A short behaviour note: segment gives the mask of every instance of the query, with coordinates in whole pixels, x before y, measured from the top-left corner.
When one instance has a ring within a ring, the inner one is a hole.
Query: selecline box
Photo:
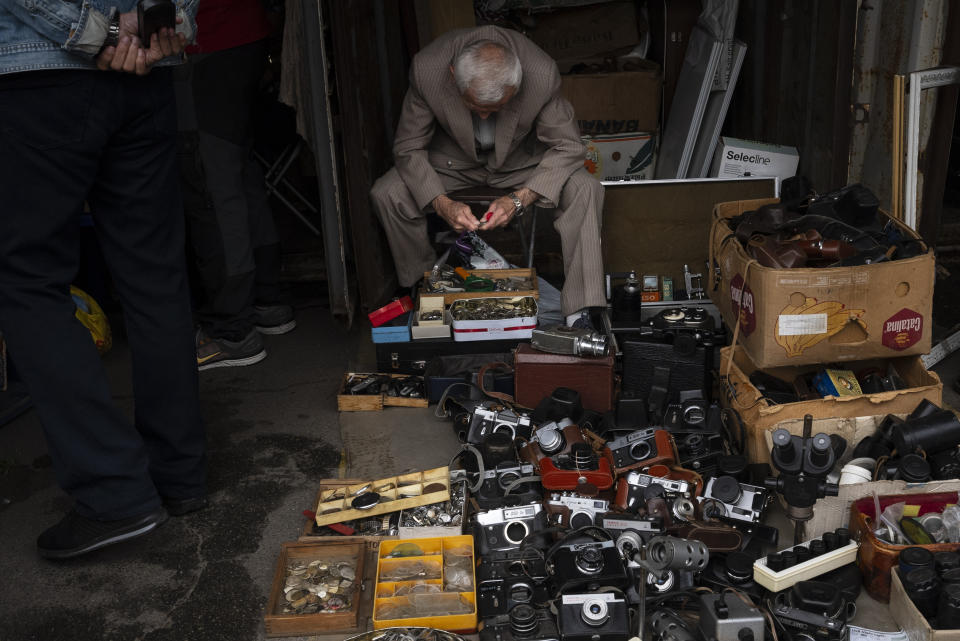
[[[715,155],[711,169],[711,176],[729,178],[751,176],[778,176],[781,180],[796,175],[799,159],[797,148],[793,147],[739,139],[722,136]]]

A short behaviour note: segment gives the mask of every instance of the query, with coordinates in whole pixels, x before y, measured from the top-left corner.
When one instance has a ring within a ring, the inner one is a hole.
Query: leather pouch
[[[888,602],[890,597],[890,578],[892,568],[897,566],[900,552],[908,547],[923,547],[934,553],[944,551],[954,551],[960,549],[960,543],[941,543],[917,546],[888,544],[878,539],[872,531],[877,528],[873,496],[855,500],[850,506],[851,514],[849,526],[851,537],[859,541],[858,564],[863,576],[863,584],[869,594],[879,601]],[[939,492],[936,493],[892,495],[879,497],[881,511],[898,502],[904,502],[909,506],[919,506],[918,516],[932,512],[941,512],[948,504],[956,504],[958,500],[958,492]]]
[[[615,384],[613,355],[602,357],[583,357],[545,353],[524,344],[517,347],[514,357],[516,403],[526,407],[536,407],[542,399],[549,396],[558,387],[570,388],[580,393],[582,404],[585,408],[599,412],[611,411],[614,407]]]

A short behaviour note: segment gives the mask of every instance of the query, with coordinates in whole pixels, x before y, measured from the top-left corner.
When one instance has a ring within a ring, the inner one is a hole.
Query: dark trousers
[[[280,248],[261,169],[252,154],[254,134],[253,113],[259,85],[266,63],[266,43],[261,41],[213,53],[192,56],[187,68],[179,71],[185,78],[178,97],[181,113],[187,112],[194,118],[205,186],[212,206],[187,208],[190,233],[204,292],[199,312],[200,321],[209,336],[239,341],[254,328],[254,304],[276,304],[279,299]]]
[[[176,122],[170,70],[156,69],[142,78],[119,73],[90,71],[46,71],[0,76],[0,325],[16,368],[26,384],[43,425],[59,485],[74,498],[80,514],[103,519],[125,518],[158,507],[161,497],[186,498],[204,492],[204,435],[200,418],[194,339],[185,264],[184,230],[175,153]],[[135,412],[134,425],[114,406],[107,377],[89,332],[76,320],[69,287],[78,270],[80,217],[85,200],[89,203],[95,231],[121,301],[131,354]]]

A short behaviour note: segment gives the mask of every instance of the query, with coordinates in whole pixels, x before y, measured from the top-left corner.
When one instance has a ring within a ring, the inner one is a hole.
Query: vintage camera
[[[527,604],[518,604],[507,613],[484,619],[480,622],[479,635],[480,641],[559,641],[560,638],[556,621],[552,613],[547,608],[536,608]]]
[[[518,550],[493,558],[484,558],[476,569],[477,589],[477,605],[479,617],[484,618],[507,614],[515,607],[521,604],[532,605],[545,603],[550,597],[545,584],[547,577],[543,560],[538,553],[531,550]]]
[[[846,600],[840,588],[829,583],[816,581],[800,581],[787,590],[776,594],[771,612],[777,622],[788,634],[790,638],[798,641],[812,639],[819,641],[841,641],[846,638],[846,624],[854,616],[856,609],[855,604]]]
[[[765,632],[765,618],[759,609],[748,605],[738,597],[727,593],[705,594],[700,596],[700,606],[699,627],[705,641],[745,641],[749,639],[763,641]]]
[[[548,515],[548,524],[557,525],[567,528],[575,529],[596,524],[598,516],[609,511],[609,501],[584,497],[568,494],[553,493],[544,505]]]
[[[555,592],[566,592],[579,589],[594,589],[600,586],[608,586],[625,587],[628,581],[625,565],[614,540],[568,543],[556,549],[547,564],[547,571]]]
[[[613,504],[618,509],[625,512],[636,513],[640,510],[648,510],[648,502],[652,499],[659,499],[669,504],[672,516],[680,520],[686,520],[694,515],[694,506],[689,497],[693,487],[686,481],[659,477],[633,471],[622,477],[618,480],[616,493]],[[668,515],[667,521],[674,520]]]
[[[558,610],[558,619],[561,641],[623,641],[631,636],[628,607],[627,602],[610,593],[563,594]]]
[[[703,333],[712,332],[715,327],[714,319],[705,309],[698,307],[681,307],[665,309],[648,321],[650,326],[655,331],[677,333],[681,332],[688,333]]]
[[[604,530],[617,537],[618,548],[625,559],[629,557],[621,547],[619,537],[625,532],[632,532],[640,537],[641,542],[646,541],[650,538],[664,533],[664,526],[663,519],[658,517],[636,517],[624,515],[614,515],[608,514],[600,517],[599,524]],[[628,538],[627,542],[633,543],[636,539],[630,540]]]
[[[710,518],[724,517],[754,523],[758,523],[761,519],[768,500],[768,491],[764,488],[738,482],[734,477],[724,475],[709,479],[702,497],[697,497],[701,502],[701,509],[705,517]]]
[[[506,494],[507,488],[516,481],[522,478],[535,476],[534,466],[527,464],[505,463],[483,472],[483,481],[479,489],[474,495],[478,505],[482,509],[492,509],[506,506],[531,503],[541,499],[540,483],[536,481],[525,482],[511,490],[510,494]]]
[[[706,568],[699,577],[699,583],[710,588],[719,593],[728,588],[733,588],[748,595],[759,603],[764,595],[764,589],[753,581],[753,559],[749,554],[735,550],[724,555],[712,557]]]
[[[519,413],[507,407],[491,402],[482,402],[473,409],[467,432],[466,442],[475,445],[480,445],[489,434],[500,432],[507,433],[511,439],[520,438],[529,439],[532,429],[530,417],[524,413]]]
[[[521,459],[535,466],[539,471],[543,487],[550,490],[574,490],[584,483],[591,484],[599,489],[609,489],[613,484],[613,478],[607,456],[598,456],[585,440],[579,427],[565,418],[558,423],[550,422],[540,426],[529,441],[520,450]]]
[[[475,513],[472,518],[473,532],[478,555],[484,557],[492,553],[518,549],[522,541],[529,535],[546,530],[546,513],[539,502],[513,507],[507,507]],[[529,544],[535,548],[545,548],[545,542],[538,537]]]
[[[674,454],[670,434],[664,430],[649,428],[634,431],[609,441],[606,445],[610,452],[614,470],[617,475],[627,471],[641,467],[664,463],[668,464],[674,462]]]
[[[532,330],[531,346],[538,350],[550,353],[580,356],[606,356],[608,352],[607,336],[590,329],[558,325],[543,329],[536,329]]]

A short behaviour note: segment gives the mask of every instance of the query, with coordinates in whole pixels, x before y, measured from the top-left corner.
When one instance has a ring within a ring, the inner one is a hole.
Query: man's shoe
[[[167,520],[169,514],[162,506],[148,513],[119,520],[101,521],[85,517],[72,510],[57,524],[44,531],[37,539],[37,548],[40,556],[50,559],[66,559],[75,557],[109,545],[137,537],[149,532]]]
[[[169,515],[176,517],[181,516],[204,509],[208,506],[209,502],[206,495],[202,495],[196,497],[176,499],[166,498],[163,499],[163,504]]]
[[[275,335],[279,335],[287,333],[293,330],[296,326],[293,309],[290,305],[256,305],[254,308],[256,330],[262,334]]]
[[[196,345],[198,370],[203,370],[221,367],[232,367],[252,365],[266,358],[267,354],[261,337],[257,331],[253,330],[243,339],[239,341],[231,341],[224,338],[214,338],[207,336],[203,329],[199,329],[196,335]]]

